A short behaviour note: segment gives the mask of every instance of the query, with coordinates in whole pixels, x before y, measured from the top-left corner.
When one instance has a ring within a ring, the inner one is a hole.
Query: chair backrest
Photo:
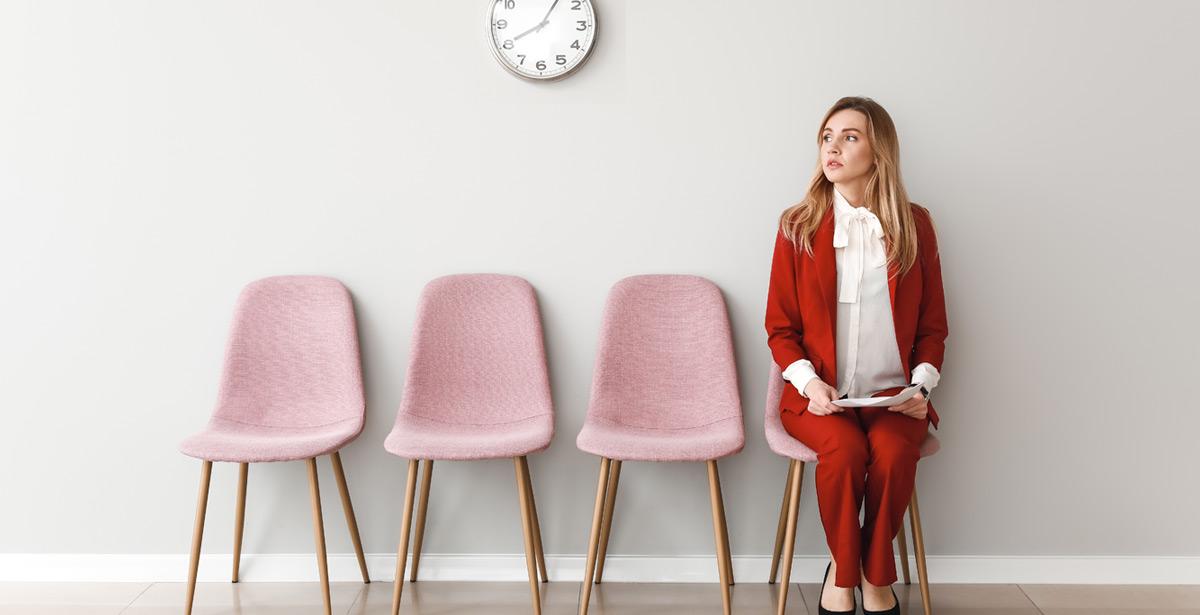
[[[400,412],[444,422],[480,425],[498,424],[553,413],[540,313],[534,289],[528,281],[516,276],[496,274],[457,274],[437,278],[426,284],[419,301]]]
[[[718,286],[697,275],[633,275],[617,282],[610,291],[604,311],[591,392],[589,415],[625,425],[649,428],[677,428],[696,427],[742,415],[730,326],[725,304]]]
[[[770,364],[770,373],[768,383],[765,407],[764,426],[765,435],[769,449],[778,454],[808,461],[816,461],[816,454],[794,438],[785,430],[780,415],[780,405],[784,388],[788,383],[783,379],[780,367],[771,359]]]
[[[246,285],[238,299],[227,346],[215,417],[254,425],[282,427],[313,427],[363,417],[365,406],[357,330],[351,297],[346,287],[336,279],[319,276],[279,276],[261,279]]]

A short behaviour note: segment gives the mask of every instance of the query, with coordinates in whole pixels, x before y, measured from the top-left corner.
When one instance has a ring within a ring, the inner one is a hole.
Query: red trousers
[[[818,506],[828,545],[837,565],[835,586],[852,587],[860,583],[860,561],[862,573],[872,585],[888,586],[897,580],[892,543],[900,528],[913,491],[920,446],[928,433],[929,418],[917,419],[882,408],[846,408],[841,412],[823,416],[802,412],[783,411],[780,416],[787,432],[818,454],[815,477]],[[866,503],[863,526],[859,526],[859,512],[865,497]]]

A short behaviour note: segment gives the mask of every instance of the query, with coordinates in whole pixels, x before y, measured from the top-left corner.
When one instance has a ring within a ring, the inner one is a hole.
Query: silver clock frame
[[[496,44],[492,34],[492,21],[494,14],[494,8],[497,0],[488,0],[488,7],[485,23],[485,32],[488,44],[496,61],[511,74],[530,82],[545,83],[561,80],[574,74],[588,62],[598,44],[599,26],[599,13],[594,0],[586,0],[591,7],[592,11],[593,31],[592,44],[578,64],[566,72],[552,76],[543,77],[527,75],[515,69],[502,55],[500,50]]]

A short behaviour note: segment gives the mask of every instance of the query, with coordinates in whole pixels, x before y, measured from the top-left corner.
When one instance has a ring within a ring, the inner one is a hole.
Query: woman
[[[938,417],[927,397],[939,378],[948,333],[937,242],[929,211],[908,200],[900,175],[898,142],[894,124],[884,108],[869,98],[849,97],[839,100],[826,114],[818,135],[820,167],[814,174],[804,200],[781,214],[772,266],[766,315],[768,344],[787,381],[780,408],[783,427],[817,454],[816,487],[821,519],[832,556],[820,600],[819,613],[853,612],[856,605],[853,587],[860,587],[865,613],[900,613],[892,585],[897,579],[892,545],[912,493],[920,446],[931,423],[936,430]],[[892,407],[845,408],[832,404],[835,399],[892,395],[911,383],[923,385],[923,393]],[[866,497],[865,521],[860,528],[857,517]]]

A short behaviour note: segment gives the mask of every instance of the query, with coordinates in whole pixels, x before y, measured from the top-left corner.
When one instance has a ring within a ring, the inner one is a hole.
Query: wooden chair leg
[[[914,549],[916,553],[916,560],[920,589],[925,615],[932,615],[931,601],[929,587],[926,564],[926,557],[923,540],[923,536],[920,518],[916,486],[914,486],[910,502],[910,519],[913,536]]]
[[[307,460],[314,528],[314,536],[317,553],[317,560],[326,615],[332,615],[332,610],[328,571],[327,556],[323,525],[316,460],[314,457]]]
[[[590,533],[584,573],[582,577],[581,592],[579,606],[579,615],[587,615],[592,584],[591,580],[594,574],[605,501],[610,465],[610,460],[602,457],[600,465],[598,484],[594,508],[591,533]]]
[[[527,488],[527,496],[529,500],[529,506],[532,522],[537,565],[540,572],[540,578],[542,582],[548,582],[548,572],[545,561],[539,520],[538,516],[533,484],[527,458],[523,455],[521,458],[522,469],[525,475]]]
[[[792,466],[788,499],[788,513],[785,531],[784,545],[782,553],[782,574],[779,585],[777,607],[777,615],[784,615],[785,611],[794,552],[796,529],[803,475],[804,463],[797,460]]]
[[[201,478],[195,518],[189,565],[189,572],[185,601],[185,615],[191,614],[195,591],[198,568],[211,475],[212,462],[205,460],[202,464]]]
[[[904,584],[911,585],[910,576],[910,571],[908,559],[907,540],[902,518],[898,531],[897,538]]]
[[[516,484],[522,520],[528,578],[530,586],[534,615],[541,615],[541,604],[535,542],[533,536],[533,526],[532,517],[530,513],[529,488],[521,458],[514,456],[514,467],[516,478]]]
[[[392,607],[392,615],[399,614],[406,562],[408,555],[408,545],[419,461],[414,459],[409,462],[404,503],[402,514],[402,523],[397,554],[396,572],[394,579]]]
[[[239,463],[239,471],[237,493],[235,515],[232,572],[232,583],[238,583],[244,524],[244,518],[248,476],[248,463]]]
[[[721,527],[724,556],[725,561],[726,579],[727,584],[731,586],[735,584],[732,564],[732,560],[724,502],[723,497],[718,499],[720,523]],[[719,474],[717,474],[718,490],[720,487]],[[714,463],[714,473],[715,471],[715,461]]]
[[[788,508],[791,483],[792,479],[793,466],[798,462],[792,458],[789,462],[786,476],[777,528],[775,543],[770,571],[769,584],[774,584],[776,581],[783,544]]]
[[[412,553],[412,568],[409,578],[410,582],[416,582],[417,579],[427,512],[433,466],[433,459],[425,459],[420,494]]]
[[[370,581],[358,527],[339,452],[335,452],[330,455],[344,513],[362,577],[364,583],[370,583]]]
[[[622,461],[614,459],[610,464],[610,473],[600,536],[597,557],[597,566],[593,581],[599,585],[602,581],[603,573],[616,498]]]
[[[725,543],[723,538],[720,509],[722,505],[719,478],[716,460],[708,460],[707,462],[715,541],[717,552],[717,559],[722,595],[723,611],[725,615],[731,615],[730,576],[727,567],[728,562]]]

